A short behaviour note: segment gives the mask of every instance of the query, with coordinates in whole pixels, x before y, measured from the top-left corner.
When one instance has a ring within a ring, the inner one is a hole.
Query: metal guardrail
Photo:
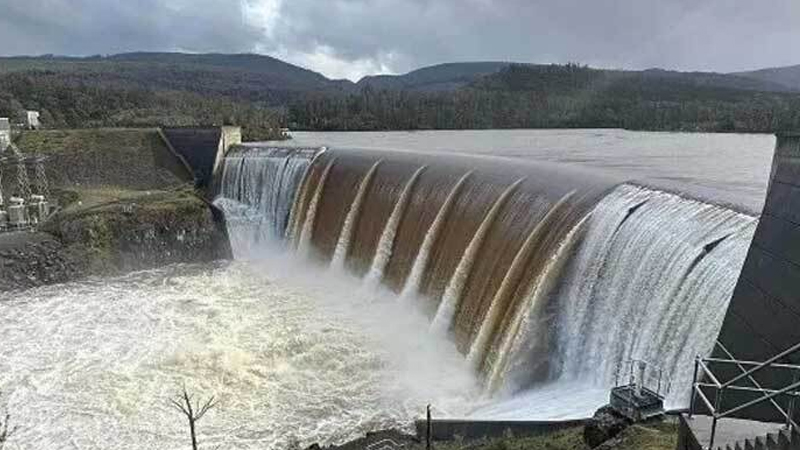
[[[671,389],[672,383],[667,371],[666,371],[659,366],[648,361],[640,359],[629,359],[623,361],[617,368],[615,375],[615,380],[614,387],[619,387],[625,385],[635,386],[641,388],[645,388],[662,398],[666,397]]]
[[[712,418],[711,435],[709,441],[709,449],[713,449],[717,429],[718,421],[750,407],[767,402],[771,404],[785,420],[786,428],[800,431],[800,427],[793,418],[797,402],[797,398],[800,394],[800,365],[778,363],[784,358],[800,352],[800,343],[795,345],[763,362],[738,360],[727,350],[723,344],[717,341],[716,346],[724,352],[727,358],[702,358],[698,356],[695,361],[692,390],[689,412],[689,419],[693,415],[698,397],[711,414]],[[789,370],[793,372],[792,382],[785,386],[778,388],[765,388],[755,379],[754,375],[767,369],[784,370]],[[733,391],[757,393],[763,394],[761,397],[724,409],[722,403],[726,391]],[[734,365],[742,372],[725,382],[720,381],[710,368],[711,364]],[[776,402],[775,397],[782,396],[791,396],[788,406],[785,410]],[[714,389],[713,402],[702,389]],[[743,386],[736,384],[746,379],[752,386]],[[711,382],[703,381],[704,377]]]

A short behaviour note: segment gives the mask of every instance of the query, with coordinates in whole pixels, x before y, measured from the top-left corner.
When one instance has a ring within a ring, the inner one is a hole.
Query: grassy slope
[[[506,436],[502,438],[470,440],[459,440],[432,443],[435,450],[589,450],[583,439],[583,426],[576,427],[529,437]],[[678,425],[676,419],[668,418],[661,421],[653,421],[643,424],[636,424],[623,431],[619,436],[604,443],[594,450],[673,450],[677,447]],[[338,446],[330,446],[325,450],[359,450],[387,439],[402,443],[410,450],[425,450],[426,444],[409,435],[405,435],[396,430],[385,430],[376,432]],[[311,449],[316,448],[322,450],[322,447],[312,446]]]
[[[55,194],[70,192],[77,193],[79,198],[67,195],[63,198],[94,203],[138,195],[134,191],[170,190],[187,183],[157,164],[168,151],[155,129],[88,129],[84,130],[51,130],[26,132],[19,137],[17,144],[23,152],[41,154],[49,157],[46,166],[49,182]]]
[[[480,442],[458,442],[436,443],[435,450],[578,450],[589,449],[584,443],[582,436],[583,429],[579,427],[540,436],[525,438],[515,438],[511,437]],[[603,444],[603,450],[674,450],[677,444],[677,425],[670,421],[635,425],[626,430],[613,442]],[[424,443],[419,445],[420,449],[424,448]]]

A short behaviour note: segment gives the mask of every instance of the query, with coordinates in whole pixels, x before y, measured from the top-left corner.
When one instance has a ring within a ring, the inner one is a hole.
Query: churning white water
[[[185,385],[199,396],[216,395],[222,402],[200,422],[200,440],[205,448],[248,449],[286,448],[294,442],[304,446],[314,442],[340,442],[376,428],[407,427],[412,419],[423,415],[426,403],[434,403],[438,415],[463,416],[479,403],[480,390],[463,358],[448,341],[429,336],[427,319],[396,302],[383,300],[380,293],[358,293],[350,280],[303,266],[302,271],[290,257],[267,261],[197,266],[175,266],[110,280],[77,283],[28,291],[22,300],[0,299],[0,386],[14,423],[21,427],[6,448],[11,449],[170,449],[186,447],[188,436],[184,421],[167,403]]]

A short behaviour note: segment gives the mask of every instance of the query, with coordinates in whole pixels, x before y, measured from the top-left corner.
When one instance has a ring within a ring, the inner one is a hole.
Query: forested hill
[[[800,128],[800,93],[791,91],[787,87],[736,76],[702,73],[682,73],[659,70],[639,71],[608,71],[573,65],[512,65],[452,92],[420,92],[365,89],[357,93],[345,95],[310,95],[292,105],[289,112],[293,128],[317,130],[450,129],[524,128],[598,128],[611,127],[644,130],[673,131],[709,131],[770,132]]]
[[[791,71],[737,74],[689,73],[659,70],[637,71],[609,71],[571,65],[534,65],[497,62],[453,63],[422,68],[404,75],[366,77],[360,81],[331,80],[318,73],[267,56],[242,54],[129,53],[117,55],[79,58],[53,56],[0,58],[0,116],[21,117],[25,109],[41,110],[43,122],[52,127],[72,127],[243,124],[248,139],[261,139],[274,136],[274,131],[288,124],[297,129],[328,130],[360,130],[466,128],[566,127],[619,127],[660,130],[762,131],[800,127],[797,117],[800,73],[794,85]]]
[[[764,82],[779,84],[791,89],[800,90],[800,65],[786,67],[770,68],[747,72],[736,73],[737,76],[750,78]]]
[[[126,53],[117,55],[79,58],[53,56],[0,58],[0,73],[34,73],[59,74],[59,81],[74,84],[84,83],[102,87],[185,91],[213,95],[223,95],[231,98],[257,102],[264,102],[272,105],[286,103],[293,93],[315,91],[333,91],[351,88],[352,82],[339,82],[331,80],[318,73],[266,56],[251,54],[194,54],[172,53]]]
[[[377,90],[404,90],[428,92],[451,91],[464,87],[485,76],[496,73],[509,66],[509,62],[467,62],[465,63],[447,63],[422,68],[403,75],[381,75],[364,77],[358,82],[357,87],[362,89],[367,87]]]

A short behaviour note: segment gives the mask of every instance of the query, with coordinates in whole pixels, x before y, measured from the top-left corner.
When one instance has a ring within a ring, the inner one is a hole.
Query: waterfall
[[[343,269],[351,243],[355,224],[360,214],[366,193],[369,187],[373,177],[381,162],[381,160],[373,164],[362,180],[352,204],[351,204],[343,225],[340,234],[331,263],[331,267],[335,269]]]
[[[401,299],[407,299],[414,296],[418,293],[421,281],[426,269],[431,249],[434,243],[438,237],[443,223],[448,216],[453,204],[467,179],[474,173],[471,171],[464,174],[453,187],[428,230],[426,234],[415,259],[411,270],[401,294]]]
[[[489,309],[481,324],[477,335],[470,347],[467,360],[478,371],[484,362],[491,338],[495,335],[496,329],[500,324],[498,322],[503,314],[507,310],[509,299],[523,274],[527,262],[546,227],[551,224],[557,211],[563,208],[569,198],[574,195],[574,191],[569,193],[556,203],[541,222],[534,228],[516,254],[513,261],[500,286],[493,298]]]
[[[298,248],[301,254],[308,256],[311,250],[311,239],[314,227],[316,223],[316,212],[326,183],[330,172],[336,160],[334,157],[326,166],[318,184],[317,185],[306,213],[299,239]]]
[[[524,360],[523,370],[528,371],[536,361],[530,361],[528,354],[533,353],[534,357],[540,357],[541,353],[534,348],[532,352],[523,352],[521,348],[527,339],[533,335],[539,339],[534,339],[534,344],[541,345],[539,331],[536,327],[543,327],[547,324],[535,320],[540,318],[541,312],[547,307],[544,303],[564,265],[567,261],[567,257],[577,243],[577,239],[583,231],[585,222],[583,219],[570,231],[554,253],[548,259],[543,270],[539,274],[532,284],[530,292],[525,295],[525,301],[513,316],[506,332],[501,335],[498,349],[494,350],[495,362],[491,367],[487,385],[491,391],[497,390],[508,375],[509,365],[512,359],[522,356]],[[506,389],[514,390],[517,386],[507,386]]]
[[[368,287],[373,288],[381,282],[386,267],[391,257],[398,226],[403,215],[415,184],[421,174],[427,166],[422,166],[414,172],[404,187],[400,197],[396,203],[378,243],[375,255],[370,269],[366,277],[365,283]]]
[[[511,185],[499,196],[486,216],[470,242],[452,276],[441,300],[440,305],[432,323],[431,328],[434,332],[443,333],[447,332],[451,324],[453,316],[467,277],[469,276],[474,262],[486,237],[487,232],[494,222],[499,212],[510,196],[525,179],[520,179]]]
[[[305,150],[241,148],[226,157],[218,203],[224,210],[236,257],[265,240],[290,241],[301,255],[330,262],[332,268],[349,270],[371,288],[383,283],[401,299],[419,298],[407,307],[420,307],[431,319],[431,333],[448,332],[492,393],[511,393],[552,383],[565,386],[590,385],[607,390],[622,362],[632,357],[658,364],[676,385],[671,401],[681,407],[690,382],[692,357],[708,353],[715,339],[758,220],[731,209],[558,166],[481,158],[404,153],[333,150],[321,154]]]
[[[228,213],[227,224],[229,229],[234,229],[231,242],[234,253],[237,257],[253,256],[250,252],[253,246],[278,240],[283,236],[286,230],[294,199],[294,195],[302,181],[311,159],[316,150],[308,149],[286,149],[266,147],[242,147],[233,150],[225,159],[220,186],[218,206]]]
[[[600,384],[609,384],[622,360],[633,358],[648,360],[661,366],[679,388],[674,394],[680,396],[691,377],[691,362],[695,355],[709,354],[755,230],[756,219],[721,207],[683,198],[679,196],[632,186],[621,186],[600,202],[594,211],[586,238],[563,281],[558,298],[558,347],[555,357],[561,361],[560,377],[576,378],[587,377]]]

